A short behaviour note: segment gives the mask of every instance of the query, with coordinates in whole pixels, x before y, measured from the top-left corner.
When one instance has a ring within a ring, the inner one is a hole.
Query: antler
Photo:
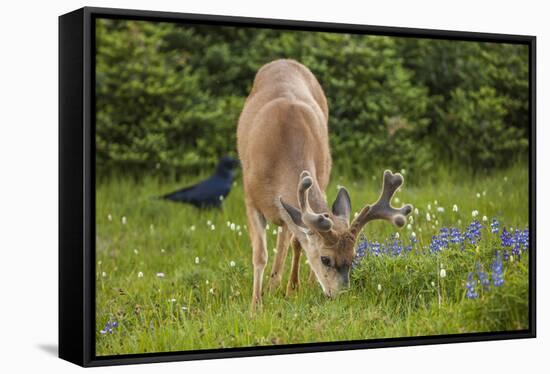
[[[371,206],[365,206],[351,224],[350,231],[353,235],[357,236],[363,227],[370,221],[376,219],[384,219],[391,222],[398,227],[402,227],[406,222],[405,216],[411,213],[412,209],[411,205],[407,204],[398,209],[392,207],[390,203],[393,196],[397,189],[402,185],[404,180],[402,175],[398,173],[394,174],[387,169],[384,173],[382,191],[377,202]]]
[[[300,181],[298,189],[298,199],[302,215],[302,219],[305,224],[311,228],[316,230],[321,233],[328,232],[332,229],[333,223],[328,214],[319,214],[312,211],[309,202],[309,191],[313,184],[313,180],[309,172],[304,170],[300,176]]]

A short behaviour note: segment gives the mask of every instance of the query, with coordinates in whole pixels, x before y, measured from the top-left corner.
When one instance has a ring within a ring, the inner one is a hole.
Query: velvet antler
[[[398,173],[394,174],[387,169],[384,173],[382,191],[378,200],[375,204],[365,206],[351,224],[350,231],[354,236],[358,235],[363,227],[371,220],[380,219],[388,220],[398,227],[404,226],[406,222],[406,216],[412,212],[412,205],[407,204],[398,209],[391,206],[391,199],[398,188],[402,185],[404,180],[402,175]]]

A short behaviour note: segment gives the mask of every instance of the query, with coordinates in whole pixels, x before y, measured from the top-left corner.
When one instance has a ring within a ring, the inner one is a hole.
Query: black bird
[[[177,202],[189,203],[200,208],[221,208],[222,200],[226,198],[230,191],[233,183],[234,173],[234,169],[239,165],[239,161],[229,156],[224,156],[218,163],[215,173],[210,177],[196,184],[167,194],[160,198]]]

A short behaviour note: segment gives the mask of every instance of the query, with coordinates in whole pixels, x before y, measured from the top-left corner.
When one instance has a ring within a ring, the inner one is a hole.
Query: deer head
[[[313,271],[325,294],[331,298],[349,285],[349,276],[351,265],[355,255],[355,243],[359,234],[364,226],[370,221],[376,219],[388,220],[398,227],[402,227],[406,222],[406,217],[412,210],[412,206],[408,204],[398,209],[391,206],[390,202],[395,192],[403,183],[403,175],[386,170],[384,174],[382,191],[377,202],[372,205],[366,205],[350,224],[351,203],[349,195],[345,188],[340,188],[333,204],[331,212],[315,212],[311,209],[309,201],[309,191],[314,182],[309,172],[305,171],[301,173],[298,188],[298,196],[299,208],[292,206],[279,197],[281,216],[305,252],[310,266]]]

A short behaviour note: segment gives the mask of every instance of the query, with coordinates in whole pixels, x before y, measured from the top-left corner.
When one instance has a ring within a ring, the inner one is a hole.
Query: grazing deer
[[[287,294],[298,288],[300,257],[302,248],[312,270],[326,295],[332,297],[349,285],[349,273],[355,254],[355,242],[364,225],[374,219],[385,219],[400,227],[406,223],[405,216],[413,210],[409,204],[397,210],[389,204],[393,195],[403,182],[403,176],[388,171],[384,173],[383,189],[378,201],[372,206],[366,205],[350,224],[351,202],[346,188],[340,188],[331,209],[328,208],[324,192],[329,182],[331,163],[328,136],[328,106],[323,90],[310,70],[296,61],[283,59],[264,65],[256,75],[251,92],[246,101],[239,120],[237,134],[239,156],[242,164],[244,189],[249,231],[253,253],[254,280],[252,298],[253,310],[261,303],[262,281],[268,255],[266,244],[266,225],[268,221],[280,227],[277,238],[276,251],[270,279],[270,289],[276,289],[281,282],[282,270],[290,242],[293,249],[292,269],[287,288]]]

